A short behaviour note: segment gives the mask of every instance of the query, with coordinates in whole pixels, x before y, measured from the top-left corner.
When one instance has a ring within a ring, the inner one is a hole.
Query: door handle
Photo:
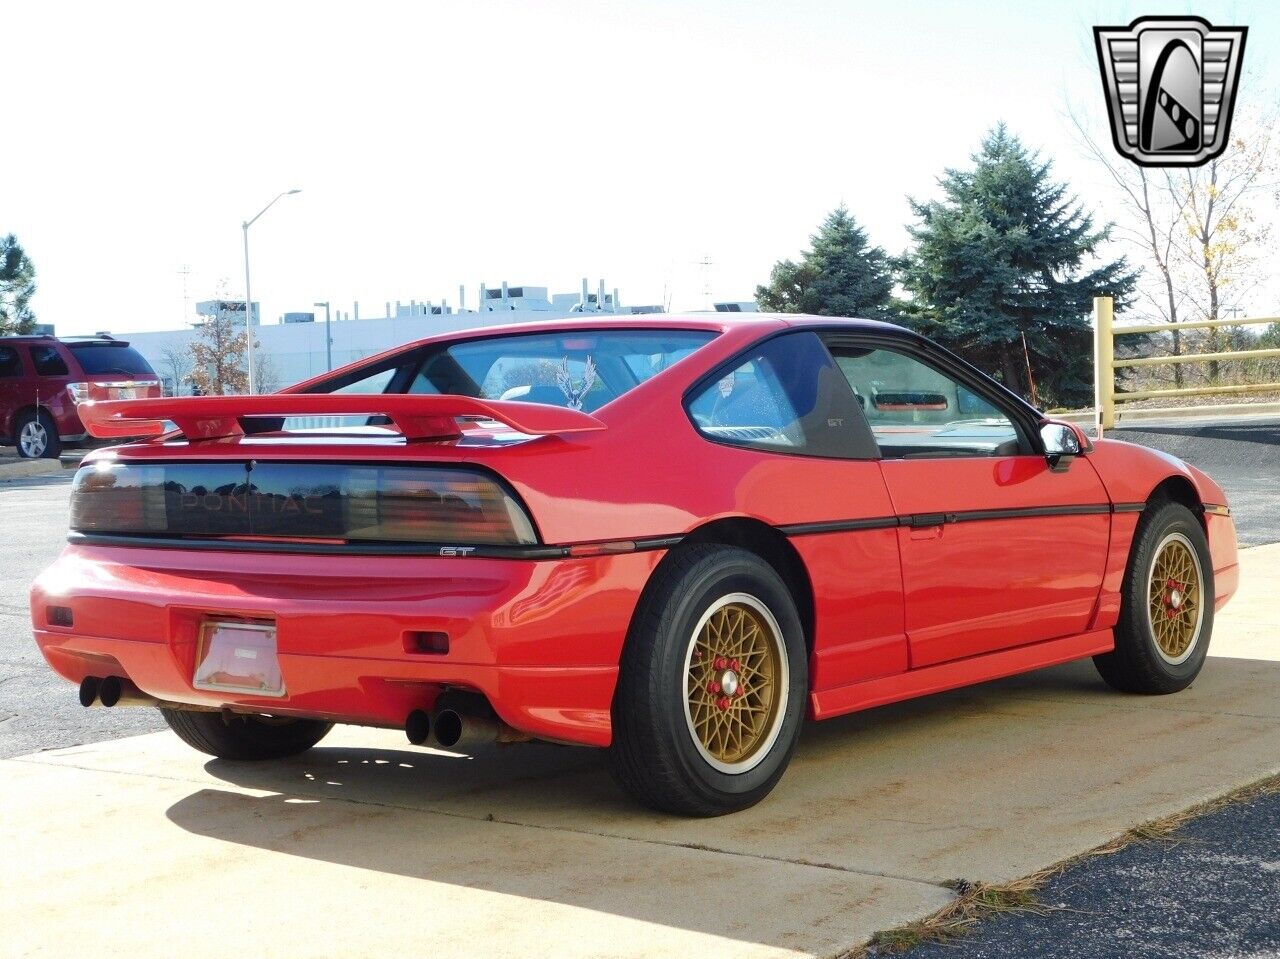
[[[944,513],[927,513],[923,514],[914,514],[909,517],[909,524],[912,529],[918,529],[941,526],[948,521],[948,514]]]

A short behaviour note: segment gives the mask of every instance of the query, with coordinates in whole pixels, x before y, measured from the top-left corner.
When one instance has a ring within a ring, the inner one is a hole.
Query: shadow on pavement
[[[1125,696],[1105,688],[1087,661],[809,725],[790,769],[775,793],[756,808],[712,821],[662,817],[634,807],[609,780],[598,751],[540,745],[493,747],[467,757],[412,750],[325,744],[294,760],[270,765],[209,761],[204,771],[237,789],[202,788],[169,808],[168,819],[190,832],[238,844],[385,873],[558,902],[693,930],[707,928],[707,892],[692,895],[688,869],[713,869],[725,859],[704,856],[719,851],[737,860],[826,867],[833,877],[865,876],[934,884],[955,878],[1001,881],[1015,878],[1106,841],[1138,823],[1182,809],[1265,775],[1280,765],[1280,662],[1212,656],[1192,688],[1168,697]],[[578,841],[632,840],[636,868],[664,867],[635,888],[624,856],[616,882],[573,882],[584,848]],[[789,890],[766,884],[739,899],[745,909],[785,909]],[[702,859],[650,855],[653,845],[701,853]]]

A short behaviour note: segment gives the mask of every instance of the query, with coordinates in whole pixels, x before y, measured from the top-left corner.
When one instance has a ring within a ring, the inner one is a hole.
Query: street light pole
[[[324,307],[325,311],[326,345],[326,367],[327,371],[332,371],[332,343],[330,321],[330,303],[327,301],[313,303],[313,307]]]
[[[300,193],[301,189],[293,189],[279,194],[251,219],[242,222],[244,247],[246,292],[245,303],[246,317],[245,321],[248,386],[247,392],[251,395],[256,392],[254,380],[254,340],[252,324],[252,307],[248,237],[248,228],[280,199],[285,196]]]

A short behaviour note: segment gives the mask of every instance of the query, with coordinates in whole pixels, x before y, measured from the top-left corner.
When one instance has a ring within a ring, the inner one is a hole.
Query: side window
[[[714,441],[778,452],[842,458],[878,458],[875,445],[855,407],[852,394],[821,341],[813,333],[794,333],[770,339],[718,374],[687,401],[687,410],[698,432]]]
[[[17,377],[23,374],[22,364],[15,348],[0,346],[0,377]]]
[[[56,348],[49,346],[38,346],[29,348],[34,369],[37,374],[43,376],[61,376],[68,375],[69,371],[65,361]]]
[[[835,346],[832,350],[835,361],[854,392],[883,458],[1016,455],[1020,450],[1017,429],[1007,415],[983,397],[949,375],[909,355],[892,350]]]

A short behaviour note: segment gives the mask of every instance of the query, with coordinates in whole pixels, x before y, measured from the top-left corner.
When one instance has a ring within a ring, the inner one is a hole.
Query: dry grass
[[[901,927],[876,933],[868,944],[843,953],[840,959],[865,959],[870,956],[900,953],[925,943],[950,943],[966,934],[983,919],[1001,913],[1017,912],[1043,914],[1054,910],[1039,900],[1038,892],[1053,877],[1075,866],[1098,857],[1108,856],[1137,843],[1184,841],[1175,833],[1191,820],[1225,807],[1280,792],[1280,775],[1274,775],[1183,811],[1135,826],[1111,841],[1021,879],[1003,885],[956,880],[946,884],[958,892],[953,902],[932,915]]]

